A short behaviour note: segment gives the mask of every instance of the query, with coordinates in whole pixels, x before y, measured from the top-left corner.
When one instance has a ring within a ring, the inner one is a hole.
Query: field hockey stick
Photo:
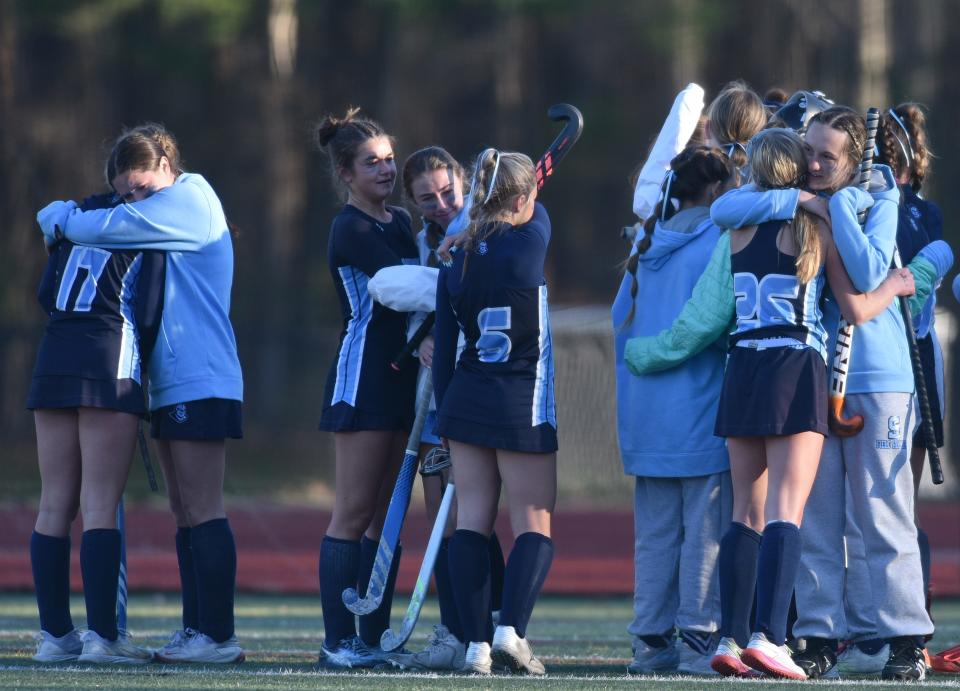
[[[419,346],[432,329],[435,321],[435,312],[430,312],[420,325],[411,338],[390,363],[391,368],[399,372],[409,360],[414,352]]]
[[[577,108],[569,104],[561,103],[549,107],[547,114],[551,120],[565,123],[559,134],[536,163],[536,173],[537,189],[541,190],[546,181],[553,173],[556,165],[567,155],[582,133],[583,125],[583,116]]]
[[[424,367],[417,391],[415,420],[409,436],[404,457],[391,498],[365,596],[361,597],[356,587],[343,590],[342,599],[347,609],[358,615],[367,615],[379,606],[383,598],[386,584],[408,507],[419,460],[419,448],[422,431],[433,393],[431,370]]]
[[[920,410],[921,418],[921,428],[924,439],[924,445],[927,450],[932,482],[941,485],[944,481],[942,466],[937,446],[932,414],[927,387],[909,303],[907,297],[899,296],[899,304],[910,352],[911,363]],[[902,267],[901,259],[898,251],[894,252],[894,263],[897,269]]]
[[[451,481],[446,487],[431,533],[408,607],[396,634],[391,628],[383,632],[380,641],[381,648],[385,651],[393,651],[404,645],[410,637],[418,621],[428,590],[430,580],[436,561],[455,493],[455,486]]]
[[[848,419],[843,417],[843,408],[854,334],[854,327],[841,316],[838,328],[835,351],[831,374],[829,401],[829,418],[828,423],[830,431],[840,437],[851,437],[863,430],[864,420],[862,415],[855,415]],[[879,121],[879,110],[870,108],[866,117],[866,131],[867,135],[860,166],[859,188],[867,190],[872,172],[876,133]],[[864,210],[857,215],[862,227],[866,222],[868,211]]]
[[[116,521],[120,539],[120,564],[118,578],[116,605],[116,616],[118,633],[123,634],[127,632],[127,570],[125,540],[125,514],[123,498],[121,494],[116,513]]]

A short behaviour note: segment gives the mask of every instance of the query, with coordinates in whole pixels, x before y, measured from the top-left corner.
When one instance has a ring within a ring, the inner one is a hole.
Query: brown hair
[[[360,107],[350,107],[342,119],[329,114],[323,117],[314,127],[314,137],[317,148],[326,152],[330,159],[331,173],[338,192],[342,199],[346,199],[346,190],[341,178],[341,170],[348,170],[352,167],[358,148],[367,141],[374,138],[385,137],[390,141],[391,146],[395,146],[395,139],[387,133],[377,122],[359,115]]]
[[[462,185],[464,175],[463,168],[455,158],[443,148],[438,146],[428,146],[417,151],[410,155],[403,164],[402,173],[402,180],[404,193],[409,202],[416,205],[412,188],[413,182],[421,175],[438,170],[446,170],[451,172],[455,179],[459,179]],[[445,234],[445,230],[436,223],[430,222],[425,226],[427,246],[431,249],[437,249]],[[432,252],[427,262],[435,262],[435,256]]]
[[[926,117],[920,105],[908,102],[899,105],[881,114],[877,137],[877,145],[879,152],[878,162],[889,164],[898,178],[904,173],[909,172],[911,187],[915,192],[919,192],[927,175],[933,154],[928,147],[926,129]]]
[[[758,133],[750,142],[748,148],[751,180],[760,190],[796,188],[803,186],[807,170],[807,162],[804,142],[798,134],[789,128],[770,128]],[[795,259],[797,279],[802,284],[806,284],[818,274],[823,263],[824,249],[819,235],[817,218],[810,212],[799,207],[791,223],[797,254]]]
[[[682,151],[670,162],[670,171],[662,184],[661,195],[652,215],[644,222],[644,236],[637,241],[637,251],[628,258],[624,270],[632,276],[632,283],[630,291],[632,302],[630,311],[620,328],[624,327],[632,323],[636,308],[635,301],[638,290],[637,270],[640,256],[649,249],[657,222],[668,219],[675,214],[676,210],[671,200],[676,200],[681,207],[684,202],[695,200],[702,196],[709,185],[719,182],[726,183],[734,176],[733,163],[720,149],[701,146],[691,146]]]
[[[815,122],[843,132],[847,135],[844,153],[849,170],[849,175],[853,176],[859,167],[866,141],[866,128],[864,119],[857,111],[845,106],[833,106],[815,114],[809,121],[807,125],[808,129]]]
[[[106,161],[104,171],[107,184],[113,189],[112,181],[119,175],[131,171],[151,171],[156,169],[162,157],[167,157],[172,171],[176,177],[184,172],[176,139],[163,125],[155,123],[145,123],[134,128],[126,129],[118,136]]]
[[[735,81],[727,84],[710,104],[707,111],[710,134],[719,147],[724,150],[738,168],[742,168],[746,163],[745,144],[766,125],[768,112],[758,94],[742,81]]]

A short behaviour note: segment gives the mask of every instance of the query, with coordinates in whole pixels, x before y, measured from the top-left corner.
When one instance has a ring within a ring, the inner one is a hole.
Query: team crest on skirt
[[[181,403],[176,405],[173,411],[169,412],[169,416],[175,423],[182,424],[188,421],[187,409],[185,404]]]

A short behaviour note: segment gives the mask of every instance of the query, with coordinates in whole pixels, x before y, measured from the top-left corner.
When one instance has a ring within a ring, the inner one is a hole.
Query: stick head
[[[862,415],[855,415],[848,419],[844,419],[842,410],[844,401],[843,397],[835,397],[831,396],[829,400],[829,414],[828,425],[831,432],[839,437],[846,438],[854,436],[863,430],[864,423],[864,419]]]

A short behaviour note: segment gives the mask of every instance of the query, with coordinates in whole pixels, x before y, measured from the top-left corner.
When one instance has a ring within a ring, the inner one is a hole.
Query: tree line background
[[[629,247],[619,236],[620,227],[632,222],[630,174],[644,158],[677,91],[693,80],[705,87],[708,101],[729,80],[742,78],[761,93],[769,87],[817,89],[860,110],[914,99],[928,106],[930,142],[937,155],[925,193],[943,207],[947,239],[960,251],[953,219],[960,218],[960,201],[950,192],[959,172],[953,121],[960,84],[960,46],[949,33],[960,24],[960,2],[943,0],[436,0],[0,0],[0,442],[6,467],[0,498],[24,497],[37,489],[32,419],[22,406],[44,317],[33,297],[46,259],[33,215],[49,200],[80,197],[103,188],[102,162],[121,126],[160,121],[177,134],[187,168],[206,175],[238,230],[232,314],[246,380],[246,440],[231,447],[231,489],[237,493],[302,491],[306,482],[322,495],[331,471],[329,436],[316,431],[323,385],[339,329],[339,311],[326,263],[327,228],[339,205],[323,157],[311,148],[311,125],[320,115],[359,105],[398,138],[398,160],[424,145],[441,144],[466,163],[487,144],[538,155],[557,133],[545,110],[554,102],[567,101],[580,107],[587,123],[581,141],[544,194],[555,228],[547,271],[553,305],[611,304]],[[945,289],[940,303],[956,314],[954,297]]]

